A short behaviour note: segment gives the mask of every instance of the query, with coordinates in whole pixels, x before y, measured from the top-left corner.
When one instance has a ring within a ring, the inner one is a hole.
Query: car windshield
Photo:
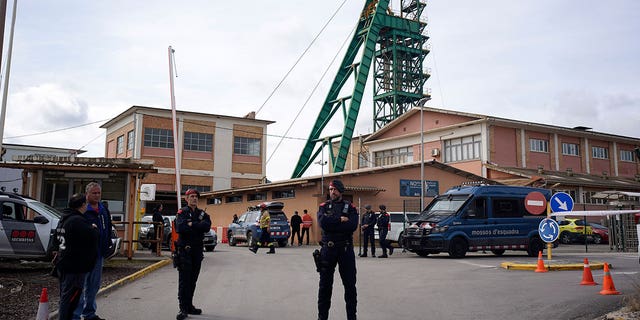
[[[33,201],[35,202],[30,202],[27,204],[31,207],[32,207],[38,211],[45,211],[59,218],[62,216],[62,213],[56,209],[50,206],[40,202],[37,202]]]
[[[437,222],[449,216],[456,214],[468,199],[468,197],[458,197],[444,196],[435,199],[429,206],[426,211],[424,211],[414,220],[421,221],[430,221]]]

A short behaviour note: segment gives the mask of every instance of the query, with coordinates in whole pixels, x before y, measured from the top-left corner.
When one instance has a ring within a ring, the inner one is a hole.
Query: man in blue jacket
[[[109,211],[101,202],[101,186],[96,182],[91,182],[85,187],[87,204],[87,217],[91,223],[95,224],[99,233],[98,244],[98,253],[95,264],[92,270],[87,274],[83,292],[78,306],[75,310],[73,319],[80,319],[81,314],[85,320],[105,320],[96,314],[97,307],[96,300],[97,293],[100,287],[104,259],[109,253],[112,245],[111,236],[112,225]]]

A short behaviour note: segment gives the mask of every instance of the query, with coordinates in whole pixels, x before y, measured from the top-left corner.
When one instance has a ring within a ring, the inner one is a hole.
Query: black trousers
[[[390,242],[387,240],[386,239],[388,232],[388,230],[386,229],[379,229],[379,239],[380,245],[382,249],[383,253],[383,255],[387,255],[387,250],[390,246]]]
[[[298,244],[301,244],[302,239],[301,238],[300,232],[300,228],[292,228],[291,239],[291,245],[293,245],[294,241],[294,237],[297,233],[297,236]]]
[[[322,266],[320,270],[320,276],[318,298],[318,319],[323,320],[328,319],[329,310],[331,305],[332,290],[335,270],[337,264],[344,289],[344,298],[346,305],[346,314],[348,320],[356,320],[357,302],[356,279],[356,271],[355,256],[352,244],[350,244],[345,246],[339,246],[329,247],[325,244],[321,249],[321,256]]]
[[[302,232],[300,238],[301,240],[304,239],[306,233],[306,245],[309,245],[309,229],[311,228],[302,228]]]
[[[364,245],[363,249],[365,250],[363,252],[366,256],[368,249],[368,244],[370,241],[371,245],[371,254],[375,256],[375,243],[374,230],[372,226],[367,227],[363,232],[364,241]]]
[[[86,276],[87,273],[73,273],[59,272],[60,286],[59,316],[60,320],[72,319],[74,310],[77,308],[83,289]]]
[[[178,282],[178,297],[180,310],[187,312],[193,305],[193,298],[203,258],[203,247],[192,247],[190,250],[180,249],[178,260],[178,273],[179,277]]]

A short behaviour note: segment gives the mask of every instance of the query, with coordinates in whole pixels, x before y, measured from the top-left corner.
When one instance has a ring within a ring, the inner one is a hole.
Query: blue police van
[[[489,250],[496,255],[501,255],[507,250],[526,250],[529,256],[535,256],[546,247],[538,232],[539,223],[546,215],[531,215],[525,208],[525,197],[530,193],[536,191],[542,193],[548,201],[551,196],[550,190],[527,187],[487,185],[456,187],[437,197],[428,205],[407,229],[403,244],[406,249],[421,256],[446,252],[453,258],[462,258],[469,252]]]

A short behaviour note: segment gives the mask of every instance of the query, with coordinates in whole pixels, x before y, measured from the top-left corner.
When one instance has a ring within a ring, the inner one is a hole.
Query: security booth
[[[128,254],[133,238],[135,226],[125,223],[134,221],[138,205],[138,189],[141,181],[147,173],[157,173],[152,163],[126,159],[96,158],[87,158],[45,155],[33,155],[29,156],[16,156],[10,161],[0,163],[0,167],[18,169],[22,170],[21,181],[23,194],[60,210],[64,209],[67,205],[68,199],[75,193],[85,193],[85,186],[90,182],[98,182],[102,188],[102,203],[108,207],[119,237],[123,237],[127,244],[121,253]]]

